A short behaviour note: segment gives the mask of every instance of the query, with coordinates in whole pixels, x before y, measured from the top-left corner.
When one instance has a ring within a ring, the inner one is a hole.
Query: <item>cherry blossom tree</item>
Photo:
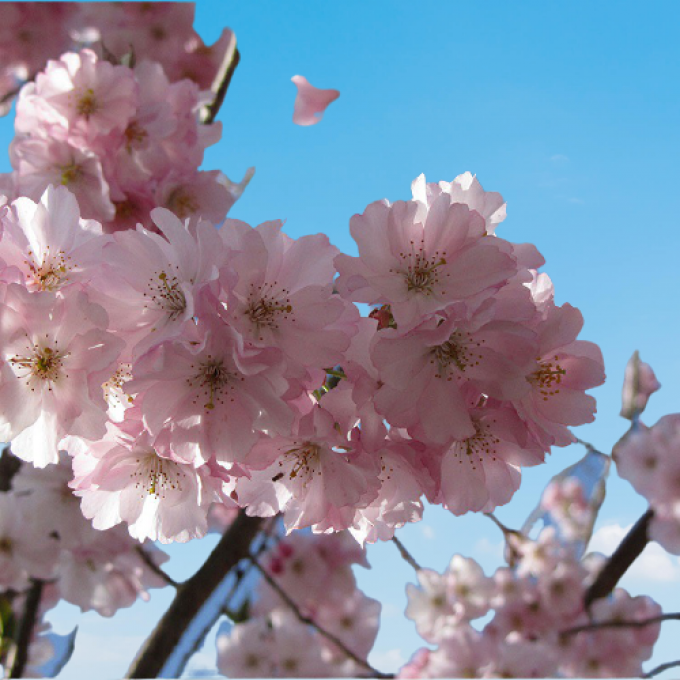
[[[510,530],[493,514],[518,492],[524,467],[541,465],[553,448],[579,443],[571,428],[593,421],[597,405],[588,391],[606,379],[598,345],[580,337],[583,315],[568,302],[558,306],[544,260],[535,245],[514,243],[502,237],[506,202],[467,171],[446,182],[414,178],[410,200],[375,200],[348,222],[359,256],[344,255],[322,234],[290,238],[278,217],[254,227],[229,215],[254,173],[234,183],[218,170],[201,170],[205,151],[221,138],[221,124],[215,120],[240,59],[232,30],[208,47],[194,31],[191,3],[7,3],[2,7],[4,111],[16,97],[15,138],[9,150],[12,171],[0,179],[0,439],[7,443],[0,463],[0,656],[7,678],[58,672],[70,654],[55,650],[44,615],[61,600],[108,617],[159,587],[176,590],[174,600],[131,663],[127,678],[178,674],[217,620],[228,622],[218,637],[216,659],[221,674],[239,677],[392,677],[367,661],[380,625],[381,604],[359,589],[353,566],[368,567],[366,545],[389,540],[414,571],[405,614],[426,644],[398,671],[398,677],[625,677],[641,675],[665,620],[680,618],[646,596],[632,596],[617,583],[650,540],[680,555],[680,415],[671,413],[649,428],[639,419],[651,394],[660,388],[652,369],[635,354],[625,372],[622,414],[632,425],[608,456],[586,443],[587,455],[550,482],[525,526]],[[507,564],[489,575],[469,556],[455,554],[443,574],[419,563],[397,536],[398,529],[421,519],[426,504],[439,505],[455,516],[482,512],[503,531]],[[587,552],[611,461],[650,507],[610,557]],[[178,584],[162,568],[168,557],[156,543],[189,542],[211,531],[222,534],[213,552],[190,579]],[[339,95],[296,76],[295,124],[312,126]]]

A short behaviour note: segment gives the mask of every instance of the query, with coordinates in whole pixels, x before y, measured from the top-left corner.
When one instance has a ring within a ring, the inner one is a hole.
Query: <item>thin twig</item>
[[[214,122],[223,102],[225,97],[234,73],[240,61],[240,53],[236,46],[236,37],[232,33],[232,39],[226,51],[222,62],[214,80],[211,89],[215,94],[213,101],[205,106],[201,112],[201,122],[206,125]]]
[[[584,597],[584,603],[587,610],[596,599],[608,596],[616,586],[619,580],[642,552],[649,541],[648,532],[648,526],[655,512],[650,508],[634,525],[607,561],[595,580],[587,590]]]
[[[134,548],[144,562],[150,569],[152,571],[169,585],[176,589],[180,588],[182,584],[173,579],[173,578],[152,560],[151,556],[141,545]]]
[[[600,629],[617,628],[641,628],[668,620],[680,620],[680,613],[667,613],[645,619],[633,620],[609,620],[584,624],[560,631],[560,636],[567,637],[582,632]]]
[[[417,572],[423,568],[419,564],[406,548],[400,540],[395,536],[393,536],[392,541],[396,546],[400,553],[402,558]]]
[[[490,519],[502,531],[506,545],[506,560],[512,568],[515,563],[522,555],[520,548],[521,543],[527,538],[522,532],[508,527],[504,524],[492,512],[482,514]]]
[[[9,668],[8,678],[22,678],[27,665],[29,649],[33,633],[39,614],[39,609],[44,585],[42,581],[33,579],[25,599],[24,609],[13,650],[8,659],[7,668]]]
[[[382,678],[390,678],[395,677],[391,674],[385,674],[374,668],[365,660],[360,657],[352,651],[338,638],[333,634],[326,630],[311,618],[303,614],[294,601],[279,585],[259,563],[255,557],[251,555],[250,559],[252,563],[262,576],[267,583],[279,596],[295,615],[301,623],[311,626],[317,630],[320,634],[336,646],[348,657],[371,673],[369,677]]]
[[[578,438],[576,438],[576,442],[580,444],[586,448],[589,451],[605,456],[609,457],[609,455],[604,453],[600,451],[596,448],[590,443],[585,441]]]
[[[679,667],[680,665],[680,660],[676,660],[678,661],[668,662],[660,665],[648,672],[643,674],[641,677],[644,678],[650,678],[672,668]]]

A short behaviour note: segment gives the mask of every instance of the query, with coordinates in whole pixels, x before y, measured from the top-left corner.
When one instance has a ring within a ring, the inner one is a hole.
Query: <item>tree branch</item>
[[[240,61],[240,54],[236,46],[236,37],[232,33],[232,39],[228,48],[225,53],[224,57],[211,88],[215,95],[213,101],[205,106],[201,112],[201,122],[204,124],[210,124],[215,120],[223,102],[235,71]]]
[[[634,525],[607,561],[595,580],[587,590],[584,597],[584,604],[587,610],[595,600],[609,595],[616,586],[620,579],[645,548],[649,540],[648,533],[649,524],[655,512],[650,508]]]
[[[262,518],[248,517],[242,509],[222,538],[201,568],[189,579],[178,586],[177,593],[174,600],[138,653],[127,673],[126,678],[156,678],[162,670],[167,660],[196,616],[215,589],[220,585],[227,573],[242,560],[249,557],[251,544],[262,526]]]
[[[641,676],[643,678],[650,678],[663,672],[669,669],[680,666],[680,660],[676,660],[678,661],[668,662],[660,665],[656,667],[652,670],[646,673]]]
[[[21,460],[12,454],[10,448],[9,443],[2,448],[2,452],[0,455],[0,492],[7,492],[11,490],[11,485],[12,479],[21,467]]]
[[[583,632],[600,629],[617,628],[641,628],[668,620],[680,620],[680,613],[668,613],[645,619],[633,620],[609,620],[584,624],[560,631],[560,636],[566,637]]]
[[[13,649],[8,658],[6,668],[10,669],[7,678],[22,678],[27,665],[29,649],[33,632],[39,613],[39,608],[43,590],[43,582],[34,578],[27,593],[22,617]]]
[[[267,583],[279,596],[295,615],[301,623],[311,626],[318,631],[318,633],[335,645],[348,657],[371,673],[369,677],[382,678],[390,678],[395,677],[391,674],[385,674],[372,667],[368,662],[360,657],[352,651],[338,638],[333,634],[326,630],[311,618],[303,614],[294,601],[280,586],[260,564],[254,556],[250,556],[250,561],[259,572]]]
[[[139,545],[135,549],[143,561],[149,568],[149,569],[166,582],[166,584],[178,589],[181,584],[173,579],[173,578],[158,565],[154,562],[149,553],[144,550],[143,546]]]
[[[402,558],[417,572],[423,568],[419,564],[406,548],[396,536],[393,536],[392,541],[396,546],[400,553]]]

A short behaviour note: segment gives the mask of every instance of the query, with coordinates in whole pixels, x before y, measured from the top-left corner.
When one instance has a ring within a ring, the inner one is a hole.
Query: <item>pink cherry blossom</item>
[[[102,258],[103,239],[101,225],[93,220],[81,220],[78,203],[72,193],[64,187],[49,186],[38,203],[23,197],[15,200],[0,219],[5,229],[0,244],[0,255],[8,267],[15,268],[20,272],[19,281],[32,291],[56,291],[77,283],[82,285],[92,278]],[[11,269],[5,272],[5,278],[11,273]]]
[[[217,317],[202,316],[195,332],[175,342],[165,342],[139,359],[132,367],[133,379],[125,385],[126,393],[133,395],[142,394],[141,409],[148,428],[155,433],[174,423],[171,436],[174,444],[187,458],[200,457],[203,461],[213,456],[225,464],[242,462],[258,439],[260,431],[288,433],[293,420],[293,413],[283,398],[288,385],[282,375],[279,355],[273,350],[246,348],[236,332]]]
[[[584,391],[604,383],[604,367],[601,350],[594,343],[575,339],[583,326],[583,318],[579,310],[566,303],[560,307],[550,305],[542,319],[537,322],[534,329],[538,336],[538,351],[533,370],[527,379],[531,389],[517,404],[517,411],[527,424],[533,435],[546,449],[551,446],[565,446],[575,441],[575,437],[568,428],[594,421],[595,399]]]
[[[485,219],[487,234],[494,234],[497,225],[506,218],[506,205],[501,195],[496,192],[485,192],[476,177],[468,171],[456,177],[452,182],[427,183],[424,174],[414,180],[411,187],[414,201],[415,200],[428,207],[442,192],[450,195],[453,203],[462,203],[478,213]]]
[[[271,461],[267,467],[252,473],[250,479],[237,479],[237,491],[240,503],[247,505],[248,514],[270,517],[278,512],[284,512],[284,522],[288,531],[322,523],[321,529],[336,530],[347,528],[352,522],[356,508],[365,506],[375,498],[379,482],[377,476],[377,461],[360,448],[342,423],[337,423],[333,413],[324,408],[326,396],[320,405],[299,419],[290,436],[261,439],[251,452],[246,464],[253,467]]]
[[[339,364],[353,334],[359,317],[355,308],[333,294],[334,258],[339,251],[321,234],[293,240],[281,231],[282,223],[278,221],[266,222],[253,229],[241,222],[227,220],[219,232],[232,253],[222,273],[223,288],[227,291],[225,299],[229,319],[249,343],[259,347],[277,346],[292,364],[292,368],[314,366],[333,366]]]
[[[206,466],[196,468],[175,454],[170,444],[167,431],[156,438],[144,429],[138,417],[131,416],[119,426],[109,425],[106,436],[92,445],[85,441],[82,446],[73,449],[75,478],[70,484],[81,499],[81,509],[86,518],[92,519],[94,529],[108,529],[123,521],[128,524],[130,535],[140,541],[148,539],[165,543],[173,541],[185,542],[207,533],[207,514],[211,503],[219,499],[220,482],[212,478]]]
[[[297,75],[290,79],[296,86],[298,90],[294,105],[293,122],[298,125],[305,126],[314,125],[320,121],[328,105],[337,99],[340,95],[339,91],[331,89],[319,89],[311,85],[304,76]]]
[[[41,467],[58,461],[59,442],[69,434],[97,439],[105,433],[106,409],[102,386],[118,357],[123,343],[106,331],[107,319],[104,309],[88,300],[83,292],[77,291],[62,299],[49,292],[30,293],[19,284],[9,284],[0,307],[4,322],[0,331],[1,362],[0,367],[0,399],[2,415],[0,422],[0,439],[12,441],[13,451],[19,457]]]
[[[35,84],[22,89],[17,106],[17,132],[32,134],[43,125],[47,135],[54,138],[67,139],[77,146],[86,145],[94,138],[106,135],[114,130],[123,130],[134,113],[137,105],[136,84],[130,69],[100,60],[93,51],[86,49],[78,53],[66,53],[57,61],[49,61],[45,70],[36,76]]]
[[[444,308],[451,303],[491,291],[517,273],[511,245],[501,239],[487,237],[483,218],[464,204],[453,202],[451,195],[442,192],[427,209],[418,201],[398,201],[391,205],[386,201],[371,203],[362,215],[355,215],[350,222],[350,231],[359,248],[359,258],[341,255],[336,258],[336,266],[340,274],[337,284],[338,291],[347,299],[374,305],[389,304],[397,325],[405,329],[417,324],[424,317]]]
[[[632,419],[644,411],[649,397],[661,387],[650,365],[640,360],[637,350],[626,365],[622,394],[622,407],[620,415],[625,418]]]

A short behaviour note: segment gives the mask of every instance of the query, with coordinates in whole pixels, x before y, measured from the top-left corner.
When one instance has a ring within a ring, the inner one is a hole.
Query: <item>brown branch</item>
[[[655,512],[650,508],[634,525],[607,561],[595,580],[587,590],[584,597],[584,604],[587,610],[595,600],[608,596],[616,586],[619,580],[642,552],[649,541],[648,532],[648,526]]]
[[[24,609],[14,646],[8,657],[7,664],[9,671],[7,678],[22,678],[27,665],[29,649],[38,615],[43,589],[43,581],[33,579],[24,604]]]
[[[668,620],[680,620],[680,613],[667,613],[645,619],[633,620],[608,620],[580,625],[559,632],[560,636],[565,637],[592,630],[614,628],[641,628]]]
[[[5,445],[2,449],[2,453],[0,455],[0,492],[7,492],[11,490],[13,477],[19,470],[21,466],[21,460],[12,454],[9,445]]]
[[[153,561],[150,554],[145,550],[143,546],[139,545],[134,548],[148,568],[168,584],[178,590],[181,584],[175,580]]]
[[[201,112],[201,122],[206,125],[214,122],[225,98],[228,89],[235,71],[240,61],[240,53],[236,46],[236,38],[232,33],[232,40],[226,51],[222,62],[214,80],[211,89],[215,94],[213,101],[205,106]]]
[[[308,625],[316,629],[318,633],[335,645],[349,658],[364,668],[372,674],[367,677],[384,678],[393,678],[394,674],[385,674],[372,667],[368,662],[360,657],[352,651],[338,638],[333,634],[326,630],[310,617],[303,614],[295,602],[279,585],[263,567],[259,563],[255,557],[250,557],[251,562],[259,572],[267,583],[279,596],[295,615],[301,623]]]
[[[226,532],[206,561],[192,577],[178,586],[176,595],[172,603],[138,653],[127,673],[126,678],[153,678],[157,677],[189,626],[213,592],[221,583],[226,575],[244,559],[249,557],[251,544],[261,527],[263,519],[255,517],[250,517],[242,510]]]
[[[640,677],[645,678],[650,678],[672,668],[680,666],[680,660],[676,660],[678,661],[668,662],[660,665],[656,667],[652,670],[646,673],[645,673]]]
[[[402,558],[417,572],[423,568],[419,564],[406,548],[396,536],[393,536],[392,541],[396,546],[400,553]]]

